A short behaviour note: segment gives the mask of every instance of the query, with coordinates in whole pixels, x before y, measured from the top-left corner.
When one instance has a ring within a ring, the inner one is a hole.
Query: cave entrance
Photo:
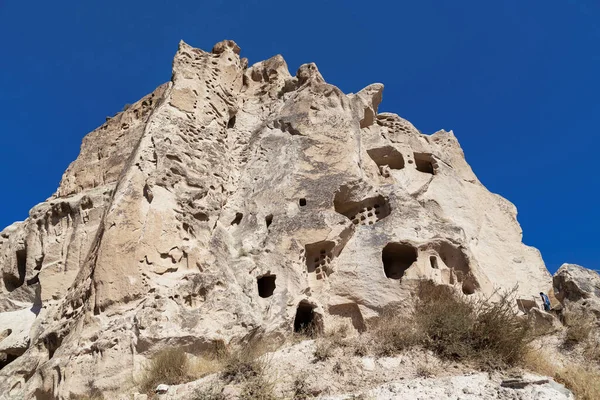
[[[6,290],[10,292],[20,287],[24,284],[26,275],[26,262],[27,256],[26,249],[20,249],[22,250],[17,250],[15,255],[17,267],[17,272],[18,276],[15,276],[14,272],[8,273],[5,272],[3,275],[3,279]]]
[[[382,258],[384,266],[384,271],[387,278],[394,279],[401,279],[406,271],[417,259],[418,254],[416,248],[409,244],[403,243],[389,243],[384,248],[382,252]]]
[[[257,282],[259,294],[260,297],[265,298],[272,296],[276,287],[276,275],[266,275],[261,277],[257,278]]]
[[[371,159],[380,167],[387,166],[391,169],[401,169],[405,166],[403,157],[401,153],[392,146],[387,146],[383,147],[366,150]]]
[[[434,159],[432,155],[427,153],[414,153],[415,165],[417,170],[423,173],[435,174],[435,168],[436,164]]]
[[[322,321],[318,314],[314,312],[315,306],[306,301],[301,301],[298,305],[294,322],[294,332],[304,334],[310,336],[315,336],[322,330]]]

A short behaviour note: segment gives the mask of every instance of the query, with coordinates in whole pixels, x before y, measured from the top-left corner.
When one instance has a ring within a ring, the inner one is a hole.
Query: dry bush
[[[417,292],[417,299],[413,315],[417,328],[422,334],[423,345],[442,357],[453,359],[465,359],[471,354],[471,335],[476,319],[475,307],[472,303],[456,294],[452,287],[437,285],[430,281],[426,281],[419,284]]]
[[[190,364],[186,354],[182,349],[176,348],[169,348],[161,351],[154,356],[151,360],[145,371],[143,372],[140,384],[140,389],[146,393],[153,393],[154,389],[160,384],[164,384],[171,385],[183,383],[191,380],[189,374],[189,368]]]
[[[306,400],[313,397],[310,392],[309,387],[307,380],[307,376],[304,372],[294,380],[292,391],[292,398],[296,400]]]
[[[227,396],[223,395],[223,387],[216,385],[218,386],[212,386],[208,388],[200,388],[195,391],[190,399],[191,400],[227,400]]]
[[[419,364],[416,369],[416,376],[422,378],[429,378],[434,376],[435,375],[432,369],[426,364]]]
[[[482,301],[476,303],[476,320],[471,335],[471,342],[470,346],[476,354],[472,355],[491,366],[515,365],[521,361],[531,340],[530,326],[526,320],[517,314],[513,306],[513,291],[502,295],[499,300],[494,302]]]
[[[571,313],[565,314],[564,318],[565,324],[567,328],[563,344],[568,347],[584,342],[588,339],[593,328],[593,322],[589,316],[587,316],[580,312],[575,312]]]
[[[362,357],[366,356],[370,354],[371,350],[370,344],[368,339],[368,335],[362,335],[352,342],[352,347],[354,355]]]
[[[81,396],[71,397],[74,400],[105,400],[104,396],[100,393],[101,394],[93,394]]]
[[[350,345],[348,340],[350,335],[351,330],[350,326],[346,323],[338,323],[326,331],[324,337],[331,342],[332,345],[336,347],[346,347]]]
[[[420,335],[414,322],[411,318],[402,316],[391,309],[385,309],[377,320],[372,322],[370,327],[371,335],[373,340],[369,342],[362,340],[357,342],[355,346],[355,354],[365,355],[372,352],[380,356],[391,356],[396,354],[420,343]]]
[[[512,299],[514,291],[504,294],[496,301],[484,300],[472,301],[447,286],[440,286],[428,281],[420,284],[418,290],[418,296],[413,316],[418,328],[424,335],[423,345],[442,357],[457,360],[472,360],[489,367],[502,367],[515,365],[521,360],[530,341],[529,326],[526,320],[520,317],[514,309]]]
[[[277,400],[277,397],[274,393],[274,382],[268,379],[262,374],[245,381],[242,386],[242,390],[240,396],[240,400]]]
[[[569,363],[562,367],[558,367],[551,362],[552,356],[539,349],[535,349],[529,348],[526,352],[523,361],[523,367],[539,374],[552,377],[557,381],[563,384],[575,394],[578,400],[593,400],[600,399],[600,371],[596,368]]]
[[[328,339],[320,339],[316,341],[314,351],[315,361],[324,361],[332,357],[334,353],[334,348],[335,344]]]
[[[592,362],[600,364],[600,343],[595,339],[588,340],[584,348],[583,355],[586,360]]]
[[[557,366],[550,361],[552,357],[540,349],[535,349],[531,347],[528,347],[525,352],[521,361],[521,365],[526,369],[536,372],[542,375],[553,377],[555,376],[558,370]]]
[[[600,399],[600,371],[583,366],[570,365],[564,368],[563,368],[555,375],[555,379],[559,382],[563,384],[573,392],[578,400],[596,400]]]
[[[204,356],[198,357],[192,359],[187,362],[189,363],[188,370],[188,375],[194,379],[198,379],[211,374],[218,372],[223,368],[222,361],[215,355],[208,355]]]
[[[262,376],[268,364],[268,360],[261,356],[266,352],[263,343],[256,341],[247,343],[245,346],[241,346],[234,349],[225,349],[219,355],[220,360],[222,367],[221,377],[227,382],[240,382],[245,381]]]

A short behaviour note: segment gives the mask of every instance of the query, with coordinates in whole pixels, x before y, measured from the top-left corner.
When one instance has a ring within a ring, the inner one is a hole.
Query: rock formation
[[[496,290],[517,288],[518,297],[530,299],[551,286],[551,279],[537,250],[524,245],[514,205],[487,190],[472,172],[453,132],[440,131],[428,136],[394,113],[377,113],[384,85],[374,84],[348,96],[324,80],[314,63],[302,65],[293,77],[281,55],[249,66],[234,41],[223,41],[207,53],[181,42],[174,58],[172,79],[85,137],[78,158],[68,167],[54,196],[33,208],[25,221],[13,224],[0,233],[0,367],[1,398],[65,399],[85,393],[91,385],[106,392],[128,384],[148,356],[166,346],[183,346],[191,351],[211,347],[215,341],[230,342],[258,334],[276,341],[294,331],[310,326],[318,330],[339,319],[348,319],[359,331],[387,305],[405,303],[416,280],[427,279],[454,286],[467,295],[493,295]]]
[[[553,288],[556,297],[566,309],[566,312],[583,313],[593,317],[598,322],[600,322],[600,275],[596,272],[574,264],[563,264],[558,270],[553,277]]]

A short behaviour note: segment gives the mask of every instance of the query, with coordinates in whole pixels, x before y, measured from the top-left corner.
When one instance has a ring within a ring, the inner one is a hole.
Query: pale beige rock
[[[197,352],[213,346],[215,341],[232,342],[254,334],[279,340],[313,319],[319,330],[339,320],[348,320],[359,331],[388,304],[406,304],[418,279],[432,279],[478,297],[517,287],[519,298],[528,298],[550,287],[550,277],[537,250],[524,245],[514,205],[483,187],[471,170],[453,133],[442,131],[426,136],[397,114],[377,113],[384,85],[374,84],[350,96],[325,81],[314,64],[304,64],[292,77],[281,55],[248,67],[235,42],[225,40],[208,53],[181,42],[174,58],[172,79],[85,137],[79,157],[68,168],[55,195],[31,210],[29,218],[0,232],[0,269],[4,281],[0,291],[0,312],[13,312],[37,305],[42,307],[28,334],[30,348],[0,371],[2,398],[68,398],[86,393],[91,387],[110,393],[130,386],[146,359],[163,347],[180,346]]]
[[[596,320],[600,323],[600,273],[574,264],[563,264],[553,276],[553,288],[556,299],[560,301],[566,312],[582,312],[588,315],[595,316]]]

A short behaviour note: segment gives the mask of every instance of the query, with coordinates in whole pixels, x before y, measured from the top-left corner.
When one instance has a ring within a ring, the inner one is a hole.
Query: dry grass
[[[592,331],[594,325],[593,321],[590,317],[578,312],[566,314],[564,320],[567,328],[563,344],[568,347],[571,347],[577,344],[587,341]]]
[[[295,378],[293,385],[292,392],[292,398],[295,400],[306,400],[313,397],[309,390],[309,385],[307,381],[307,377],[306,372]]]
[[[189,400],[227,400],[227,396],[223,395],[223,388],[219,385],[215,385],[217,386],[212,386],[208,388],[200,388],[195,391],[192,396],[194,396]]]
[[[578,400],[596,400],[600,399],[600,373],[597,369],[592,369],[582,366],[569,365],[571,366],[563,368],[555,375],[555,379],[559,382],[564,384],[568,388],[572,390]]]
[[[180,384],[191,380],[189,374],[190,364],[187,355],[182,349],[176,348],[168,348],[161,351],[154,356],[145,370],[142,375],[140,385],[140,389],[145,393],[153,393],[154,389],[160,384],[165,384],[169,385]]]
[[[387,309],[382,312],[380,318],[372,322],[370,327],[370,334],[372,340],[363,340],[356,343],[355,350],[355,354],[360,355],[365,355],[373,353],[379,356],[390,356],[394,355],[420,343],[419,333],[416,327],[414,320],[408,317],[400,317],[391,309]]]
[[[355,340],[354,348],[357,355],[375,354],[381,356],[392,356],[412,347],[421,346],[432,351],[441,358],[455,360],[473,361],[486,368],[501,368],[514,365],[519,362],[530,339],[528,322],[517,315],[512,305],[510,292],[495,302],[481,300],[475,302],[456,292],[452,287],[437,285],[427,281],[419,284],[413,311],[409,316],[401,316],[391,310],[384,311],[379,319],[370,325],[370,340]]]
[[[583,355],[586,360],[600,365],[600,343],[595,339],[589,339],[586,343],[583,351]]]
[[[250,379],[262,376],[268,364],[268,360],[261,356],[266,352],[265,347],[259,342],[251,342],[244,346],[240,346],[233,349],[227,349],[219,355],[222,367],[221,374],[221,378],[227,382],[241,382],[250,380]]]
[[[155,388],[160,384],[174,385],[192,381],[213,373],[220,372],[219,377],[224,383],[240,384],[242,392],[241,399],[255,399],[270,400],[275,399],[273,392],[274,385],[266,377],[266,368],[269,362],[263,355],[266,351],[266,347],[259,341],[254,341],[244,346],[228,347],[222,344],[217,346],[212,353],[201,357],[191,358],[181,349],[177,348],[166,349],[156,354],[150,361],[142,375],[139,384],[140,390],[147,394],[152,395]],[[198,389],[194,394],[193,400],[220,400],[225,398],[222,392],[223,385],[220,383],[207,388]]]
[[[527,350],[523,359],[523,367],[534,372],[544,375],[552,377],[557,381],[563,384],[575,394],[578,400],[595,400],[600,399],[600,372],[597,368],[589,367],[585,367],[571,363],[562,366],[558,366],[552,363],[553,357],[540,349],[530,349]]]
[[[215,355],[211,354],[205,356],[197,357],[193,358],[188,361],[189,364],[188,369],[188,375],[194,379],[198,379],[203,377],[220,371],[223,367],[221,359]]]
[[[512,304],[512,292],[503,295],[496,301],[483,300],[473,301],[445,286],[437,286],[430,282],[423,282],[419,287],[417,300],[413,316],[418,330],[423,334],[424,340],[423,345],[436,353],[439,357],[456,360],[468,360],[477,362],[480,366],[499,368],[516,365],[522,358],[530,339],[528,322],[516,313]]]
[[[428,365],[423,363],[418,365],[415,372],[416,372],[416,376],[422,378],[430,378],[436,375],[434,373],[433,371]]]
[[[248,380],[243,383],[242,388],[240,395],[240,400],[277,400],[277,397],[274,393],[274,384],[271,380],[267,379],[265,375],[261,374]]]
[[[334,350],[336,345],[333,341],[326,339],[318,339],[315,344],[314,357],[315,355],[315,361],[325,361],[332,357],[334,353]]]

